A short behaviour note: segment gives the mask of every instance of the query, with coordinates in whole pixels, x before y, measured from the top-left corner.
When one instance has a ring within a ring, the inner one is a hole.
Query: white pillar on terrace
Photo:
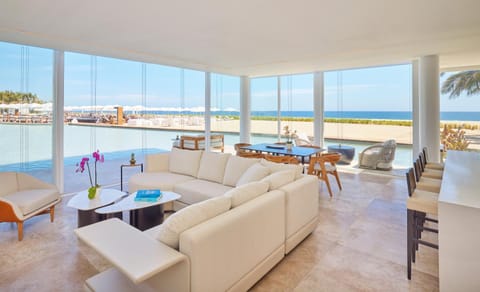
[[[240,142],[245,143],[250,143],[251,123],[250,124],[251,110],[251,100],[250,83],[250,79],[246,76],[241,76],[240,79]]]
[[[314,144],[323,147],[324,143],[324,72],[319,71],[314,73],[313,96],[314,118]]]
[[[427,147],[430,161],[436,162],[440,162],[440,108],[439,57],[436,55],[430,55],[428,56],[424,56],[419,59],[419,86],[420,108],[420,131],[422,147]]]
[[[281,127],[281,77],[279,76],[277,76],[277,140],[280,141],[281,141],[282,128]]]

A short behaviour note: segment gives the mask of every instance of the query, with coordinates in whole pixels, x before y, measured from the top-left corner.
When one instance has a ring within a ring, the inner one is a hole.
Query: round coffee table
[[[354,157],[355,153],[355,148],[351,146],[339,144],[334,144],[336,145],[332,145],[328,146],[328,152],[336,152],[341,154],[342,156],[338,164],[350,164]]]
[[[106,219],[106,216],[95,212],[95,209],[109,205],[119,200],[127,194],[118,190],[112,189],[102,189],[100,195],[93,199],[89,199],[87,190],[79,192],[70,199],[67,206],[77,209],[78,217],[78,227],[80,227],[95,223]],[[122,219],[122,214],[121,213],[114,216]]]

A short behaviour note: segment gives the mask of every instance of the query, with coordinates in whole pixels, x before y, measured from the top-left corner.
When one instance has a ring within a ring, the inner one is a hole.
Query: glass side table
[[[137,163],[135,164],[123,164],[120,166],[121,178],[121,191],[123,191],[123,169],[126,167],[140,167],[141,169],[142,174],[143,172],[143,163]]]

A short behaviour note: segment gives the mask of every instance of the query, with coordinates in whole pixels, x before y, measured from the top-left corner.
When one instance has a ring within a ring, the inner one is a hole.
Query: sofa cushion
[[[267,192],[270,185],[266,182],[251,182],[232,189],[223,195],[231,198],[232,204],[232,209],[259,196]]]
[[[149,173],[138,173],[131,176],[129,180],[128,187],[130,193],[136,192],[141,189],[158,189],[166,191],[173,191],[174,185],[180,183],[195,179],[194,177],[190,176],[167,172],[151,172]]]
[[[263,159],[261,159],[261,164],[269,168],[271,173],[291,169],[295,171],[295,179],[298,179],[302,177],[303,170],[303,166],[300,164],[291,164],[277,163],[273,162]]]
[[[230,156],[226,165],[224,178],[223,179],[223,184],[230,186],[236,186],[236,183],[246,170],[254,164],[259,162],[260,159],[240,157],[241,156]]]
[[[278,171],[277,171],[262,179],[261,182],[265,182],[269,184],[269,190],[274,190],[279,188],[282,186],[292,182],[295,180],[295,170],[291,169],[288,170]]]
[[[13,193],[3,196],[3,197],[16,205],[20,210],[24,216],[26,216],[31,213],[59,199],[59,193],[54,189],[33,189],[31,190],[26,190]]]
[[[0,196],[2,196],[16,192],[18,190],[17,177],[15,172],[1,172],[0,175]]]
[[[188,205],[192,204],[209,199],[213,197],[221,196],[232,188],[231,187],[216,183],[197,179],[174,185],[174,192],[179,193],[182,197],[178,200],[181,202]]]
[[[256,163],[247,169],[243,174],[238,180],[236,184],[236,186],[240,186],[247,183],[255,181],[259,181],[263,178],[270,174],[270,172],[269,168],[264,166],[259,163]]]
[[[172,172],[196,177],[199,169],[200,161],[203,151],[186,150],[177,148],[172,148],[169,159],[169,171]]]
[[[220,196],[221,197],[212,198],[208,200],[195,204],[186,207],[169,216],[167,220],[157,228],[154,230],[157,235],[157,239],[173,248],[178,249],[179,247],[179,238],[181,233],[188,229],[212,218],[229,210],[231,206],[231,201],[230,197]]]
[[[200,166],[198,172],[198,178],[207,180],[219,183],[222,183],[227,162],[231,154],[227,153],[204,152],[200,161]]]

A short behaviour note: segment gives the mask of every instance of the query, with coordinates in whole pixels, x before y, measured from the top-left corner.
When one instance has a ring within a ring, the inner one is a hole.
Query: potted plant
[[[104,161],[104,155],[100,153],[98,149],[97,151],[92,153],[92,156],[94,160],[94,176],[92,181],[92,174],[90,169],[89,162],[90,159],[87,157],[83,157],[80,163],[77,164],[77,167],[76,172],[84,173],[86,164],[88,172],[89,176],[89,179],[91,187],[88,190],[88,198],[90,199],[94,199],[98,194],[99,196],[101,191],[101,187],[98,183],[97,178],[97,163],[103,163]]]
[[[131,157],[129,162],[130,162],[131,165],[135,165],[136,162],[135,155],[134,153],[131,153]]]

